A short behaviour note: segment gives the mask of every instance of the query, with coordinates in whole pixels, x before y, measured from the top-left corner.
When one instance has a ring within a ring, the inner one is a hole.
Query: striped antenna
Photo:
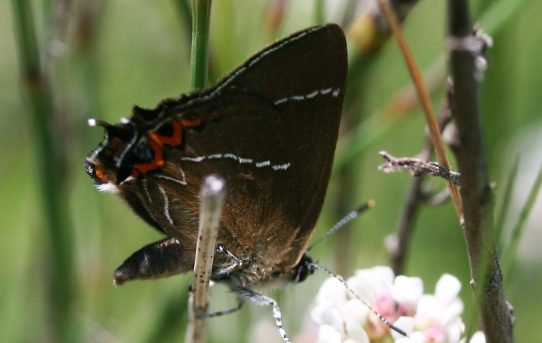
[[[359,216],[363,212],[373,207],[375,203],[373,200],[369,200],[358,208],[350,212],[346,215],[340,220],[321,237],[308,247],[307,251],[309,251],[317,245],[328,238],[336,233],[348,223]]]

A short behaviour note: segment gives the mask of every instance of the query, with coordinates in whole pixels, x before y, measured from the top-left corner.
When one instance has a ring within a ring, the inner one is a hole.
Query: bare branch
[[[390,241],[396,243],[388,245],[391,258],[391,265],[396,275],[402,274],[409,246],[410,239],[415,228],[414,222],[422,202],[427,203],[429,198],[422,190],[424,177],[413,178],[408,192],[403,211],[399,220],[396,233]],[[425,136],[425,141],[422,149],[418,156],[421,160],[426,161],[431,157],[433,151],[433,147],[431,139],[427,132]],[[446,102],[441,110],[438,122],[440,132],[449,124],[451,117],[451,113]]]
[[[427,176],[435,176],[440,177],[458,186],[460,182],[460,174],[441,166],[435,162],[426,162],[418,158],[400,157],[402,158],[394,157],[385,151],[381,151],[379,154],[388,162],[379,166],[378,169],[386,173],[398,172],[404,170],[410,170],[411,174],[416,177]]]

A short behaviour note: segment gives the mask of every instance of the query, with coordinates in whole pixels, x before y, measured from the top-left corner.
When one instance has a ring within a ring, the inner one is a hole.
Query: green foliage
[[[46,140],[40,140],[30,115],[32,99],[25,90],[19,72],[28,61],[16,53],[14,29],[17,18],[9,2],[0,2],[0,51],[0,146],[2,191],[0,195],[0,241],[2,280],[0,284],[0,341],[46,341],[50,338],[48,284],[55,275],[50,269],[63,268],[58,275],[75,275],[76,297],[70,305],[71,321],[84,341],[182,341],[186,320],[184,300],[190,275],[152,282],[138,282],[114,289],[110,274],[131,252],[159,237],[114,196],[97,192],[83,171],[83,158],[101,139],[102,131],[86,127],[86,119],[91,116],[114,122],[128,115],[133,104],[150,108],[164,98],[190,91],[190,49],[186,10],[174,2],[109,2],[91,8],[77,0],[69,13],[66,33],[58,40],[48,44],[50,11],[49,2],[34,7],[38,47],[49,71],[52,98],[48,99],[60,113],[60,130],[54,133],[66,157],[66,169],[47,176],[50,183],[66,189],[62,210],[68,219],[74,257],[72,263],[51,264],[49,242],[54,234],[46,230],[48,216],[42,211],[55,195],[42,200],[40,177],[45,167],[37,162]],[[498,184],[495,193],[496,208],[508,200],[511,217],[502,221],[505,233],[517,222],[523,199],[514,211],[514,191],[506,192],[504,186],[516,155],[534,156],[537,169],[541,159],[539,146],[516,146],[528,129],[542,131],[540,91],[542,46],[536,33],[542,32],[542,3],[535,1],[499,1],[497,6],[479,6],[482,26],[487,23],[496,45],[489,53],[489,68],[482,88],[482,108],[491,178]],[[346,158],[344,169],[356,171],[355,191],[349,205],[352,209],[368,198],[376,200],[376,207],[350,225],[354,255],[350,261],[338,261],[350,273],[355,269],[390,263],[383,241],[396,227],[411,177],[407,173],[387,175],[377,171],[379,150],[387,150],[397,156],[415,156],[422,145],[425,125],[419,111],[403,118],[382,119],[379,110],[397,90],[409,85],[408,74],[395,44],[387,44],[364,71],[359,83],[347,85],[357,89],[356,98],[363,104],[355,108],[365,126],[359,126],[362,147],[355,158]],[[274,39],[311,25],[318,15],[307,1],[287,1],[284,20],[276,33],[269,30],[267,6],[261,1],[230,0],[213,2],[210,31],[210,78],[212,82]],[[405,273],[422,277],[425,284],[433,284],[444,272],[456,275],[463,283],[463,300],[470,306],[469,276],[465,245],[452,205],[423,208],[418,219]],[[524,342],[542,335],[538,320],[542,276],[541,259],[529,252],[517,257],[507,277],[507,296],[515,308],[517,341]],[[425,1],[418,4],[407,19],[403,29],[422,70],[427,70],[446,52],[444,2]],[[319,274],[304,283],[275,293],[284,311],[286,328],[293,337],[303,324],[304,315],[324,276]],[[248,305],[241,313],[209,321],[212,342],[229,342],[243,339],[260,318],[272,322],[271,310]],[[331,184],[316,237],[340,218],[332,210],[341,195],[335,177]],[[337,240],[332,239],[313,251],[313,257],[333,269]],[[233,296],[217,287],[210,305],[219,310],[235,305]],[[527,221],[523,235],[536,239],[535,225]],[[517,176],[531,186],[535,181],[520,166]],[[433,98],[437,110],[444,99],[439,86]],[[348,156],[350,146],[341,144],[338,157]],[[432,179],[430,185],[442,190],[444,183]],[[325,19],[335,22],[339,16],[334,14]],[[81,21],[88,14],[91,22]]]

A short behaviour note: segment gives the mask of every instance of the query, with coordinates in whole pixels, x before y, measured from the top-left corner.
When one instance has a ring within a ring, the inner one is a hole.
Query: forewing
[[[153,115],[153,121],[163,117],[166,124],[168,120],[201,120],[196,127],[183,129],[183,145],[164,148],[164,166],[139,178],[127,180],[121,186],[125,198],[147,221],[156,222],[163,231],[185,243],[188,253],[193,252],[197,231],[199,202],[198,195],[202,179],[208,174],[215,174],[225,178],[227,194],[217,243],[240,258],[247,256],[263,266],[291,268],[298,262],[312,233],[323,202],[329,178],[338,132],[346,73],[346,51],[344,35],[336,25],[328,25],[301,32],[273,45],[249,60],[213,88],[184,103],[161,105],[160,114]],[[226,262],[220,256],[217,263]]]

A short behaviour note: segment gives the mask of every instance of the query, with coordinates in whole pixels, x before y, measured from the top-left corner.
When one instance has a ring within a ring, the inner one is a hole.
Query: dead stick
[[[397,230],[395,234],[396,242],[390,250],[391,256],[391,265],[396,275],[403,274],[405,264],[412,235],[415,228],[415,220],[422,203],[426,200],[422,190],[422,185],[425,178],[413,178],[407,194],[406,202],[399,220]],[[434,149],[430,137],[426,134],[422,150],[418,155],[419,158],[426,161],[430,159]],[[439,118],[439,128],[441,132],[451,119],[451,115],[447,102],[444,105]]]
[[[382,164],[377,168],[381,171],[387,173],[392,173],[405,170],[409,170],[413,176],[417,177],[428,176],[433,176],[440,177],[448,181],[450,181],[455,185],[460,185],[460,173],[445,168],[434,162],[427,162],[423,159],[410,157],[395,157],[385,151],[380,151],[379,153],[387,162]]]
[[[224,201],[225,193],[225,187],[224,180],[212,175],[205,178],[200,195],[200,218],[194,268],[194,277],[188,303],[190,319],[189,326],[187,330],[187,342],[200,343],[207,341],[206,321],[208,306],[208,289],[212,268],[220,218]]]

